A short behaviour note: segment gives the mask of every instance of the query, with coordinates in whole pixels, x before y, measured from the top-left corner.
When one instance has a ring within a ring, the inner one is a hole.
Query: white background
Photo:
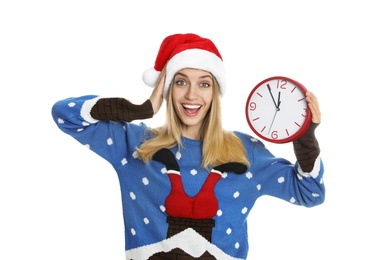
[[[320,143],[325,166],[326,202],[311,209],[299,207],[268,197],[259,200],[249,216],[250,259],[264,260],[279,259],[378,259],[378,185],[377,122],[379,55],[379,18],[377,4],[369,0],[351,1],[294,1],[224,1],[216,0],[168,1],[162,0],[118,1],[76,0],[54,1],[17,1],[5,0],[0,3],[0,84],[1,88],[0,109],[1,124],[0,203],[0,259],[9,260],[34,259],[43,260],[124,259],[124,243],[122,214],[119,185],[115,173],[108,163],[60,131],[51,118],[51,106],[59,99],[87,94],[96,94],[104,96],[122,96],[140,104],[151,94],[151,88],[145,86],[141,80],[142,72],[153,65],[161,41],[169,34],[192,32],[213,40],[223,56],[227,72],[228,88],[223,101],[223,124],[228,129],[251,133],[244,115],[246,98],[255,84],[267,77],[278,75],[290,77],[301,82],[318,96],[322,112],[322,122],[316,132]],[[295,161],[291,144],[266,144],[275,155]],[[163,124],[165,112],[161,111],[156,117],[145,122],[151,126]]]

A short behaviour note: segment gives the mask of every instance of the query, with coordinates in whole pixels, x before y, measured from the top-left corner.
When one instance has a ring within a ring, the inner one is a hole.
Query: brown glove
[[[112,121],[116,122],[123,121],[130,122],[134,120],[140,119],[144,119],[153,117],[153,110],[152,105],[149,99],[140,105],[134,105],[129,101],[123,98],[100,98],[92,108],[90,113],[93,118],[98,120],[105,121]]]
[[[319,154],[320,154],[320,150],[318,142],[315,136],[315,130],[318,124],[312,122],[309,128],[305,134],[300,138],[294,141],[293,142],[294,151],[298,162],[302,168],[303,172],[311,172],[314,166],[315,161]]]

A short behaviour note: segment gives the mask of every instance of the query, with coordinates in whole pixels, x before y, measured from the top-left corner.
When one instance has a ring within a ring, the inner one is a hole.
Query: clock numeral
[[[271,134],[271,138],[273,139],[277,139],[279,135],[278,136],[278,131],[272,131]]]
[[[249,105],[251,111],[254,111],[256,108],[256,103],[255,102],[251,102]]]
[[[307,113],[307,108],[304,108],[304,113],[306,114],[300,114],[304,117],[306,117]]]
[[[277,89],[280,89],[278,88],[282,89],[286,89],[285,84],[286,86],[287,82],[286,80],[278,80],[277,83]]]

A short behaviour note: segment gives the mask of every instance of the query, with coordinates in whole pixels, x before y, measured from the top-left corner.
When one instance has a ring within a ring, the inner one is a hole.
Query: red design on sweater
[[[221,177],[221,173],[216,171],[212,170],[209,174],[206,180],[198,194],[193,197],[189,197],[185,192],[182,182],[181,178],[180,173],[174,171],[168,172],[168,174],[171,184],[172,188],[170,193],[166,200],[166,211],[170,216],[175,217],[198,219],[207,219],[212,218],[216,215],[218,208],[218,202],[216,197],[214,193],[214,188],[217,182]]]

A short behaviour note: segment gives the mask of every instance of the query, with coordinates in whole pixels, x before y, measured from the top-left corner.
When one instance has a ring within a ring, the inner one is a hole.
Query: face
[[[213,88],[213,81],[211,73],[202,70],[185,68],[177,72],[173,80],[172,91],[172,96],[174,108],[184,127],[183,135],[189,138],[198,139],[200,135],[199,132],[200,128],[205,117],[210,108],[212,102]]]

